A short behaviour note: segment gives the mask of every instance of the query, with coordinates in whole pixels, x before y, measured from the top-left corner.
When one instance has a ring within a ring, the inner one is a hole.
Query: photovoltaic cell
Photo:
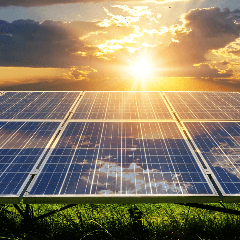
[[[219,122],[221,123],[213,122],[195,122],[193,123],[187,122],[184,123],[196,144],[198,148],[212,170],[220,184],[225,193],[234,195],[236,194],[240,194],[240,122]]]
[[[0,107],[0,119],[63,119],[66,115],[68,111],[80,93],[76,92],[8,92],[1,96]]]
[[[160,93],[158,92],[86,92],[71,119],[120,119],[118,120],[127,119],[173,119]]]
[[[15,195],[17,194],[23,183],[37,161],[39,157],[48,143],[53,134],[56,130],[59,124],[58,122],[0,122],[0,198],[10,194]]]
[[[67,126],[47,161],[38,177],[33,184],[28,197],[52,197],[83,196],[99,196],[144,195],[159,194],[160,196],[177,195],[190,195],[213,194],[211,189],[199,166],[190,151],[177,126],[174,122],[94,122],[73,122],[73,119]]]
[[[193,119],[204,120],[202,119],[211,120],[217,120],[215,119],[224,120],[235,120],[240,119],[240,93],[222,92],[164,92],[167,97],[169,101],[172,105],[180,118],[181,119]]]

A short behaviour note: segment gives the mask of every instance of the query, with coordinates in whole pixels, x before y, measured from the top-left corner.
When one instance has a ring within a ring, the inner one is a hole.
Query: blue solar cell
[[[62,173],[67,172],[67,170],[69,166],[69,164],[62,163],[64,164],[46,164],[43,169],[42,172],[54,172],[58,173],[58,172]]]
[[[0,155],[0,162],[1,164],[8,163],[12,162],[15,156],[8,156]]]
[[[57,155],[61,155],[59,156],[66,155],[67,156],[73,154],[74,153],[74,149],[62,148],[56,148],[58,149],[54,149],[52,153],[52,154]]]
[[[14,194],[15,196],[18,192],[23,183],[26,179],[28,175],[28,173],[2,173],[0,177],[0,194],[4,196],[5,195],[10,194]]]
[[[66,176],[66,178],[63,186],[61,190],[61,194],[89,194],[91,190],[91,186],[92,186],[91,180],[93,177],[93,173],[89,172],[90,173],[68,173]],[[57,193],[57,191],[54,192]],[[50,192],[51,194],[51,191]],[[42,195],[42,192],[41,193]]]
[[[235,184],[237,183],[226,182],[224,183],[222,183],[221,186],[226,194],[239,194],[240,190],[239,185]]]
[[[73,157],[65,156],[59,156],[58,155],[50,157],[48,162],[51,163],[62,163],[66,164],[71,162],[72,158]]]
[[[73,173],[80,172],[78,173],[85,172],[89,172],[94,171],[95,167],[95,164],[89,165],[91,164],[81,164],[77,163],[79,164],[71,164],[69,169],[68,170],[69,174],[70,173],[72,172]]]
[[[23,173],[31,171],[32,168],[34,164],[26,164],[28,163],[21,164],[23,163],[18,164],[12,163],[12,164],[8,166],[5,170],[5,172],[11,173],[11,172],[15,173],[20,172],[25,172]]]

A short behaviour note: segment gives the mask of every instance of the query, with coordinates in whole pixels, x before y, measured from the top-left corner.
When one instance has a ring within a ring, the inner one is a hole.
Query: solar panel
[[[0,203],[16,203],[23,197],[24,203],[93,203],[182,202],[217,202],[223,197],[224,201],[231,202],[239,200],[240,188],[239,160],[240,152],[240,94],[224,92],[45,92],[0,92]]]
[[[232,92],[164,92],[168,100],[178,115],[181,120],[191,119],[192,120],[196,119],[197,120],[235,120],[240,118],[240,94],[235,92],[231,93]]]
[[[79,92],[8,92],[1,97],[0,106],[0,119],[63,119],[79,95]]]
[[[124,119],[129,120],[144,119],[148,120],[167,119],[173,119],[173,118],[166,105],[162,96],[159,92],[98,92],[86,92],[81,100],[72,117],[72,119],[90,119],[113,120],[111,119],[122,120]]]
[[[231,201],[230,197],[231,198],[235,199],[240,196],[240,122],[191,122],[193,123],[188,122],[184,123],[188,130],[202,155],[212,170],[217,179],[220,184],[221,189],[224,193],[225,201]]]
[[[96,197],[105,197],[103,201],[110,201],[108,197],[122,196],[117,201],[128,201],[130,197],[164,197],[162,201],[174,201],[170,199],[183,196],[184,200],[196,201],[196,197],[200,198],[209,197],[213,200],[217,195],[206,177],[203,173],[199,164],[194,157],[175,122],[75,122],[72,120],[67,126],[39,175],[31,185],[29,193],[25,195],[24,201],[29,202],[74,202],[74,197],[78,198],[77,202],[89,201],[88,197],[94,197],[91,201],[101,201]],[[161,199],[153,198],[152,201],[161,201]]]
[[[0,203],[8,203],[13,202],[18,203],[19,196],[21,187],[29,174],[33,168],[39,157],[42,153],[47,145],[53,134],[56,130],[60,123],[54,122],[0,122]]]

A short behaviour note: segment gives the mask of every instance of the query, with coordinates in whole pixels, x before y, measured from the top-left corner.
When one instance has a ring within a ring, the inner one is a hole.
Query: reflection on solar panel
[[[185,124],[187,128],[194,140],[198,148],[212,170],[220,184],[226,196],[232,196],[228,194],[236,194],[240,195],[240,122],[222,122],[218,123],[214,122],[205,122],[193,123],[187,122]]]
[[[86,92],[83,97],[80,103],[72,117],[72,119],[105,119],[103,120],[112,119],[152,119],[173,119],[162,97],[159,92],[111,92]]]
[[[78,92],[18,92],[8,92],[1,97],[0,106],[0,119],[63,119],[67,112],[70,108],[76,99],[79,94]]]
[[[92,203],[183,202],[218,202],[220,198],[230,203],[240,199],[240,170],[239,166],[240,152],[240,93],[208,92],[51,92],[0,92],[0,203],[16,203],[23,197],[24,203]]]
[[[177,113],[180,119],[213,119],[239,119],[240,113],[240,93],[216,92],[164,92],[167,98]]]
[[[108,123],[100,122],[96,123],[82,122],[69,122],[59,141],[42,170],[28,197],[44,198],[46,199],[40,201],[48,202],[50,196],[52,202],[54,197],[61,199],[76,196],[80,197],[109,196],[124,195],[129,197],[134,196],[169,196],[178,195],[191,196],[214,195],[212,190],[194,158],[178,128],[176,123],[172,122],[130,123]]]
[[[0,195],[4,197],[4,198],[19,197],[18,193],[23,183],[26,179],[41,154],[48,143],[53,134],[56,130],[59,124],[60,123],[54,122],[0,122]]]

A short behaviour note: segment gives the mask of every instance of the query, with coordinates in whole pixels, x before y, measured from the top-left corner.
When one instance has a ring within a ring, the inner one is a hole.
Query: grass
[[[81,239],[85,240],[96,239],[163,239],[225,239],[240,239],[240,216],[233,215],[173,204],[91,204],[82,205],[78,205],[34,222],[30,222],[23,221],[23,219],[13,205],[0,205],[0,239],[49,239],[68,240]],[[51,205],[47,204],[39,205],[33,205],[34,216],[38,216],[64,206],[65,205]],[[228,209],[240,210],[240,204],[224,204]],[[214,206],[222,206],[219,204],[210,204]],[[22,203],[21,207],[25,207]]]

